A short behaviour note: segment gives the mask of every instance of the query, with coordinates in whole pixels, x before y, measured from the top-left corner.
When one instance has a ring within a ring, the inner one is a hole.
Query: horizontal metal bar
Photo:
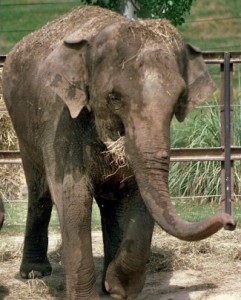
[[[20,158],[20,151],[18,150],[0,150],[0,159],[5,158]]]
[[[170,158],[171,162],[179,162],[210,161],[224,161],[225,154],[224,147],[216,147],[214,148],[172,148],[170,152],[171,156]],[[0,164],[21,163],[20,151],[0,151]],[[241,160],[241,147],[231,146],[231,160]]]
[[[16,150],[17,151],[9,151],[1,150],[0,153],[0,164],[21,164],[22,162],[20,154],[20,151]]]
[[[223,195],[221,194],[216,194],[218,195],[212,194],[210,195],[198,195],[182,196],[175,196],[171,197],[172,200],[181,199],[187,200],[189,199],[191,200],[198,199],[215,198],[221,198],[223,202]],[[241,195],[237,194],[233,194],[234,198],[236,198],[241,197]]]
[[[0,159],[0,165],[3,164],[22,164],[22,160],[20,159]]]
[[[224,53],[228,51],[214,51],[216,52],[208,51],[203,51],[202,53],[204,60],[207,64],[220,64],[224,63]],[[230,63],[241,63],[241,51],[230,51]]]
[[[203,51],[202,53],[204,60],[207,64],[219,64],[224,63],[224,53],[227,51]],[[230,63],[241,63],[241,51],[230,51]],[[7,55],[0,55],[0,67],[3,67],[4,63],[6,59]]]
[[[171,149],[171,153],[170,151],[171,156],[170,158],[171,162],[181,162],[208,161],[224,161],[225,156],[224,147],[217,147],[215,148],[175,148]],[[231,148],[231,160],[240,160],[241,158],[241,147],[237,147],[233,146]]]

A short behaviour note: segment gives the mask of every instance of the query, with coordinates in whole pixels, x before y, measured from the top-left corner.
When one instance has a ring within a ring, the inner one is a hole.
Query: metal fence
[[[233,88],[234,64],[241,64],[241,51],[231,52],[209,52],[203,52],[203,58],[207,64],[218,64],[220,67],[221,93],[220,97],[221,127],[221,143],[220,147],[198,148],[171,148],[171,162],[185,162],[208,161],[219,161],[221,165],[221,187],[222,191],[221,200],[222,198],[223,211],[231,215],[233,214],[234,190],[233,168],[235,160],[241,160],[241,147],[233,146],[233,112],[234,108],[233,101]],[[20,151],[8,151],[0,150],[0,164],[21,164]],[[0,55],[0,67],[3,67],[6,56],[4,55]],[[0,112],[5,110],[5,108],[0,108]]]

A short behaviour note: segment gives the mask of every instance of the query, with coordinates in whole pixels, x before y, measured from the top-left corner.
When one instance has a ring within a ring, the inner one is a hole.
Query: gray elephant
[[[143,289],[145,278],[145,266],[149,256],[154,223],[158,223],[166,232],[181,239],[191,241],[206,238],[223,227],[233,228],[234,222],[228,214],[215,215],[199,223],[187,223],[176,214],[169,196],[168,187],[170,124],[173,114],[182,122],[187,112],[207,98],[215,89],[199,51],[184,43],[179,33],[166,20],[128,20],[113,12],[95,7],[84,6],[62,17],[23,39],[9,54],[5,64],[3,76],[4,96],[8,110],[18,137],[28,188],[29,204],[22,263],[20,270],[22,277],[29,278],[31,270],[36,277],[51,274],[51,267],[47,257],[48,236],[47,231],[53,202],[57,206],[63,241],[63,261],[66,270],[67,299],[100,299],[97,292],[91,240],[91,214],[93,197],[97,202],[100,210],[104,245],[104,256],[103,287],[115,299],[134,299]],[[117,160],[113,144],[119,142],[124,149],[124,154]]]

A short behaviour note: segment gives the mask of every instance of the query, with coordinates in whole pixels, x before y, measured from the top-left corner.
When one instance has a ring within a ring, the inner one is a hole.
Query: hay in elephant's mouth
[[[104,153],[105,154],[107,158],[111,160],[111,164],[113,164],[119,168],[122,168],[128,166],[128,163],[126,158],[124,141],[124,137],[122,135],[120,138],[115,141],[109,141],[105,142],[107,149]]]

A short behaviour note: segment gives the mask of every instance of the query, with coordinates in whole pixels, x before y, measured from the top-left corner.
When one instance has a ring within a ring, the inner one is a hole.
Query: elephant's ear
[[[209,73],[208,72],[207,67],[204,61],[202,56],[202,52],[197,48],[188,44],[186,45],[187,57],[187,89],[186,91],[179,100],[176,107],[175,112],[176,118],[181,122],[186,118],[187,113],[203,102],[206,101],[209,96],[211,96],[216,89],[215,85]]]
[[[51,76],[50,82],[50,86],[53,91],[65,102],[69,109],[70,113],[73,118],[77,117],[84,106],[88,105],[88,93],[87,89],[88,85],[88,71],[85,58],[86,54],[86,50],[88,42],[84,39],[78,39],[80,40],[70,42],[66,41],[51,54],[47,61]]]

